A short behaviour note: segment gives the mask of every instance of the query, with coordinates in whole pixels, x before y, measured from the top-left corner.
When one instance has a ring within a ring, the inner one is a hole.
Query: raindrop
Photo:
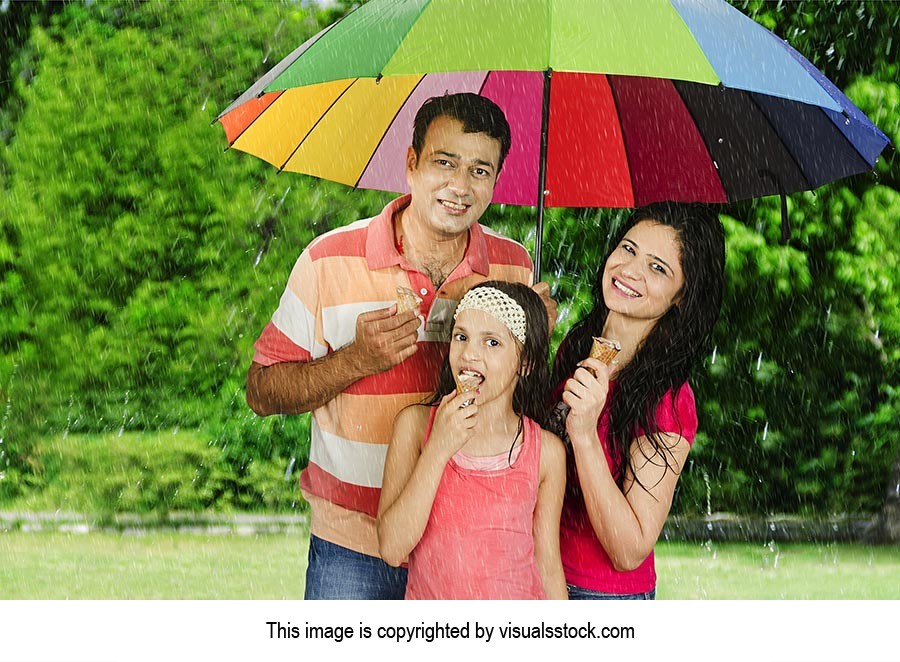
[[[292,457],[286,470],[284,476],[284,480],[286,481],[290,480],[296,461],[296,457]]]
[[[259,196],[254,207],[254,212],[258,210],[265,196],[265,191],[261,191]]]
[[[291,189],[289,185],[284,192],[281,198],[276,205],[273,211],[274,216],[278,211],[284,202],[287,196]]]
[[[704,470],[703,475],[706,487],[706,513],[708,517],[711,517],[711,484],[709,478],[708,472]],[[712,531],[712,524],[710,521],[708,524],[708,528]]]
[[[723,144],[724,143],[724,139],[721,137],[719,137],[717,141],[719,144]]]
[[[757,360],[756,370],[760,372],[762,359],[762,354],[760,351],[760,353]]]
[[[69,431],[71,427],[72,421],[72,409],[74,405],[74,401],[73,396],[70,396],[69,405],[69,409],[67,414],[67,418],[64,430],[63,431],[62,438],[65,439],[68,437]]]
[[[765,424],[762,437],[762,439],[764,442],[767,438],[769,426],[768,421]]]
[[[716,345],[713,350],[711,358],[711,364],[715,364],[717,356],[717,345]]]
[[[208,98],[209,100],[209,95],[207,95],[207,96],[204,100],[201,110],[205,111],[207,106]]]
[[[123,413],[122,422],[119,428],[118,433],[118,437],[122,437],[124,432],[125,427],[127,420],[127,407],[129,400],[129,393],[127,390],[125,393]]]

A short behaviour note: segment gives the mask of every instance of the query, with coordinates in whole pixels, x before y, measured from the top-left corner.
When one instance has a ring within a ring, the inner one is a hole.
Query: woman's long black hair
[[[526,314],[526,339],[521,348],[520,360],[525,368],[524,373],[518,380],[513,393],[513,410],[519,417],[526,416],[538,423],[541,427],[545,426],[547,414],[547,402],[549,398],[549,371],[548,367],[549,337],[547,310],[539,295],[525,285],[518,283],[494,280],[480,283],[472,288],[491,287],[503,292],[518,303]],[[434,405],[439,404],[442,398],[454,390],[456,385],[447,354],[441,366],[437,390],[428,404]]]
[[[578,362],[588,356],[593,336],[600,336],[608,314],[603,295],[603,274],[606,261],[621,243],[628,230],[641,221],[649,221],[671,227],[677,235],[684,282],[678,301],[658,321],[638,348],[633,358],[618,374],[610,404],[610,448],[613,458],[622,463],[617,479],[620,489],[631,465],[630,446],[643,430],[653,448],[647,459],[661,458],[670,469],[681,471],[671,465],[668,449],[658,436],[659,429],[654,414],[665,393],[672,389],[673,397],[688,379],[691,368],[704,350],[720,311],[723,290],[725,257],[724,231],[716,213],[704,204],[659,203],[636,210],[616,235],[599,269],[593,285],[594,307],[586,317],[570,330],[560,346],[552,374],[552,384],[559,384],[571,376]],[[555,430],[563,437],[565,430]]]

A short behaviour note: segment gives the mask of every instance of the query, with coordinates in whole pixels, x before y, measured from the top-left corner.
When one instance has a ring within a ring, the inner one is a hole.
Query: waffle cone
[[[422,300],[411,289],[399,286],[396,288],[397,296],[397,314],[410,310],[414,310],[417,309]]]
[[[470,392],[474,392],[478,388],[479,384],[474,381],[470,379],[461,378],[458,376],[454,377],[456,384],[458,393]]]
[[[598,360],[608,365],[613,361],[620,351],[621,348],[618,342],[602,338],[594,337],[590,353],[590,357]]]

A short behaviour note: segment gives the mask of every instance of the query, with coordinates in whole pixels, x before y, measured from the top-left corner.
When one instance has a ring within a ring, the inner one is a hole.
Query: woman
[[[670,508],[676,484],[696,434],[697,420],[693,393],[687,380],[720,313],[724,272],[724,232],[716,215],[705,206],[661,203],[637,210],[618,234],[594,284],[594,308],[563,340],[554,367],[556,429],[568,445],[568,481],[561,525],[561,552],[570,599],[654,599],[656,583],[653,550]],[[616,342],[621,350],[609,365],[589,356],[594,336]]]

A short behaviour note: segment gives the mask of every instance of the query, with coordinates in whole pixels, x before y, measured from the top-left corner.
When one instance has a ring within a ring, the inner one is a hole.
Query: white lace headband
[[[524,310],[519,303],[503,292],[490,286],[472,288],[465,294],[457,306],[454,316],[454,322],[462,310],[480,310],[489,314],[506,326],[519,341],[524,344],[526,336],[526,318]]]

